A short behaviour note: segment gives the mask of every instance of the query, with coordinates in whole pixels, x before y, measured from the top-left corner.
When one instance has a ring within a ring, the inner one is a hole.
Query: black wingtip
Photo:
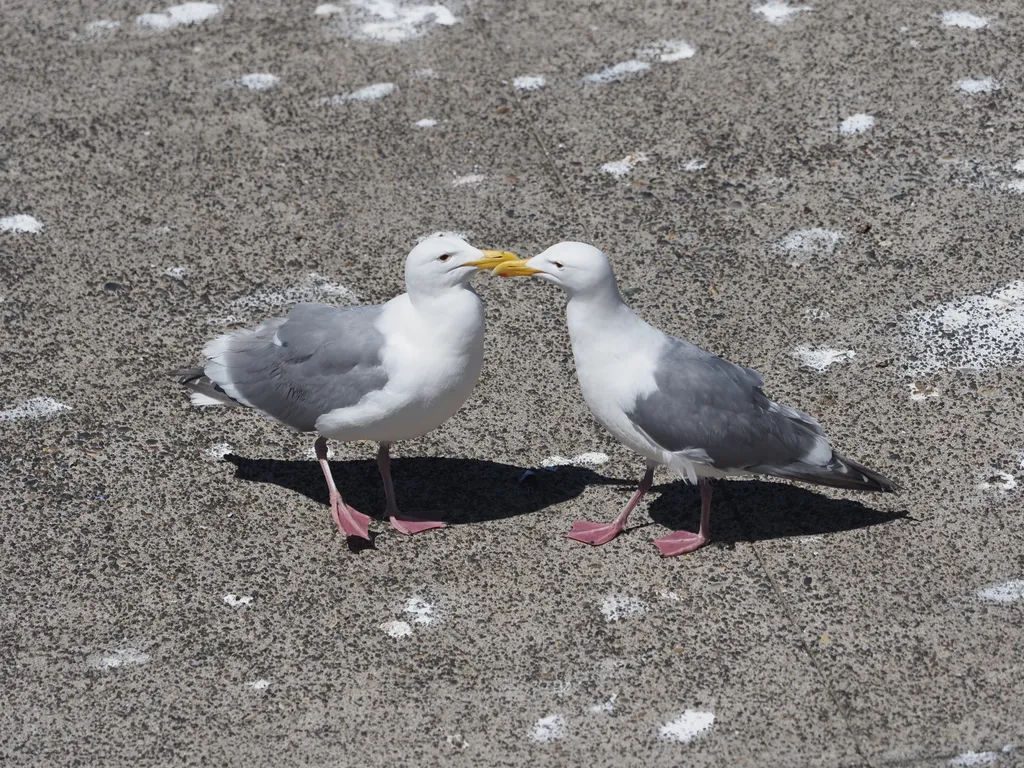
[[[895,493],[899,491],[899,485],[883,475],[841,455],[833,453],[831,461],[823,466],[799,462],[782,467],[751,467],[751,471],[834,488],[867,492],[876,492]]]
[[[860,475],[862,482],[857,484],[857,488],[863,490],[891,493],[899,493],[900,487],[896,482],[877,472],[857,462],[835,453],[832,458],[846,469]]]
[[[169,375],[175,378],[178,384],[186,385],[199,379],[205,375],[204,368],[200,367],[193,367],[191,368],[180,368],[168,372]]]

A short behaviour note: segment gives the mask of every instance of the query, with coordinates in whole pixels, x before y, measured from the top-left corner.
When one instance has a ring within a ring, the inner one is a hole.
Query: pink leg
[[[403,515],[397,508],[390,469],[389,443],[381,443],[377,458],[377,462],[384,486],[386,501],[386,513],[389,518],[391,526],[399,533],[409,535],[435,529],[447,527],[445,523],[437,521],[420,520]]]
[[[341,532],[347,536],[360,537],[369,541],[369,528],[370,517],[345,504],[335,484],[327,459],[327,443],[325,438],[321,437],[315,441],[315,451],[329,488],[332,517]]]
[[[571,539],[594,546],[598,546],[609,542],[625,529],[626,522],[635,507],[649,489],[653,483],[654,467],[648,467],[647,471],[640,483],[638,489],[619,515],[612,521],[608,523],[600,523],[584,521],[576,521],[568,535]]]
[[[695,534],[687,531],[679,531],[658,539],[654,543],[664,557],[669,557],[694,551],[706,544],[710,538],[710,528],[709,521],[712,492],[710,480],[702,477],[699,481],[702,502],[700,527],[699,532]]]

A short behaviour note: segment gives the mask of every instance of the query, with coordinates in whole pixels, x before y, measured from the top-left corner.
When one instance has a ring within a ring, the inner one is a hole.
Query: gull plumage
[[[655,467],[668,466],[684,479],[701,487],[702,511],[699,533],[680,531],[654,542],[663,555],[670,556],[692,551],[707,543],[710,533],[711,478],[741,475],[770,475],[833,487],[872,491],[894,491],[894,484],[883,476],[835,452],[819,423],[810,415],[770,399],[763,391],[764,380],[757,372],[722,359],[682,339],[668,336],[636,315],[622,299],[609,261],[600,250],[584,243],[563,242],[530,259],[504,262],[493,270],[503,276],[535,276],[562,288],[568,295],[566,314],[578,379],[584,398],[597,420],[622,443],[646,458],[647,470],[635,495],[611,523],[576,522],[569,537],[595,546],[608,542],[624,529],[630,513],[652,484]]]
[[[398,511],[391,477],[389,448],[393,442],[418,437],[440,426],[463,405],[477,382],[483,361],[484,305],[469,283],[477,270],[491,268],[516,256],[507,252],[480,251],[454,235],[441,233],[424,239],[408,255],[404,271],[407,291],[382,305],[345,307],[300,303],[285,316],[267,320],[257,327],[228,333],[211,340],[203,349],[204,365],[180,372],[179,381],[191,390],[192,404],[245,406],[301,432],[316,433],[315,451],[328,485],[333,519],[344,534],[368,539],[369,517],[345,503],[335,484],[327,460],[327,440],[379,442],[378,463],[385,490],[386,512],[393,528],[405,535],[444,526],[441,522],[412,519]]]

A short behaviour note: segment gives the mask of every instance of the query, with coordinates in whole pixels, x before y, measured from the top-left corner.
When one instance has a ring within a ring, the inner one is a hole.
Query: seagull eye
[[[552,263],[556,268],[561,269],[559,270],[564,269],[564,264],[556,261]]]
[[[447,262],[452,256],[452,254],[444,254],[440,256],[439,255],[438,260],[442,262]]]

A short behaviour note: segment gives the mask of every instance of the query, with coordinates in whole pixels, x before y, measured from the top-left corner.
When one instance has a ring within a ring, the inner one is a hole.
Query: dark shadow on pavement
[[[848,531],[908,518],[909,511],[886,512],[874,509],[857,500],[831,498],[811,489],[785,483],[762,480],[734,481],[714,481],[710,521],[712,542],[729,544]],[[696,532],[699,528],[700,502],[698,487],[678,481],[654,487],[653,491],[661,494],[650,502],[648,509],[651,518],[657,523],[673,530],[685,529]],[[877,494],[863,494],[864,501],[868,503]],[[609,517],[616,511],[609,509]]]
[[[535,512],[579,496],[587,486],[629,482],[609,479],[583,467],[560,467],[555,471],[532,469],[485,460],[429,457],[393,458],[391,468],[399,509],[411,515],[435,514],[448,524],[464,524],[511,517]],[[330,498],[321,469],[315,460],[252,459],[230,454],[224,459],[236,466],[235,477],[246,481],[271,483],[302,494],[326,507]],[[347,503],[368,515],[380,518],[385,506],[383,487],[375,460],[330,462],[336,485]],[[527,471],[534,473],[522,479]]]

